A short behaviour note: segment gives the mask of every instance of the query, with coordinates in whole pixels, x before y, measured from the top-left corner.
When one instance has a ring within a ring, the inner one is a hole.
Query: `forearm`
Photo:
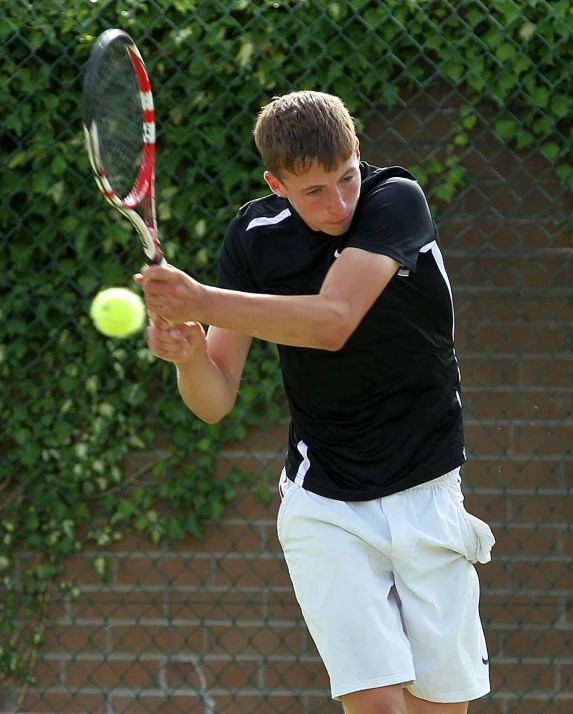
[[[324,294],[299,296],[265,295],[237,292],[204,286],[205,293],[200,308],[201,312],[200,321],[209,324],[250,335],[270,342],[294,346],[334,350],[340,348],[354,327],[348,324],[349,316],[341,305]]]
[[[319,294],[285,296],[270,294],[256,294],[217,288],[204,285],[172,266],[147,266],[138,278],[145,292],[148,310],[176,324],[194,321],[237,333],[284,345],[330,350],[340,349],[397,271],[399,263],[392,258],[356,248],[346,248],[327,273]]]
[[[191,359],[186,362],[177,364],[177,381],[180,394],[184,402],[195,415],[207,423],[216,423],[230,412],[235,403],[236,395],[236,389],[232,381],[211,358],[206,350],[193,355]]]

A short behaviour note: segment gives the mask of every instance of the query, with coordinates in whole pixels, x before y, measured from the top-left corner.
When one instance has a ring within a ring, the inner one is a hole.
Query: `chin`
[[[336,236],[341,235],[347,231],[349,226],[345,224],[338,226],[331,225],[326,227],[322,229],[322,233],[323,232],[329,235]]]

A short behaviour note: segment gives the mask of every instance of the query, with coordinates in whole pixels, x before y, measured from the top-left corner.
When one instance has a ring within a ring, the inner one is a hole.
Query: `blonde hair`
[[[254,128],[255,142],[266,168],[279,179],[283,176],[285,172],[298,175],[309,169],[313,162],[317,162],[324,171],[332,171],[343,161],[347,160],[356,148],[356,132],[354,122],[342,100],[336,96],[314,91],[297,91],[275,98],[263,108],[259,115]]]

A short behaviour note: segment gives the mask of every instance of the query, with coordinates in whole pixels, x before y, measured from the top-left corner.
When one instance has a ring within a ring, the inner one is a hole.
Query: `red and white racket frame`
[[[151,84],[141,54],[130,36],[122,30],[112,29],[105,31],[98,39],[92,56],[96,62],[99,52],[101,57],[108,46],[114,42],[122,42],[132,62],[138,83],[143,116],[143,125],[142,162],[134,185],[128,196],[123,199],[117,196],[109,182],[100,155],[97,121],[93,120],[89,125],[84,124],[87,151],[96,182],[104,198],[132,223],[139,234],[145,255],[152,263],[161,264],[165,262],[158,234],[155,205],[155,160],[156,146],[155,113]],[[141,216],[137,211],[138,207],[142,212]]]

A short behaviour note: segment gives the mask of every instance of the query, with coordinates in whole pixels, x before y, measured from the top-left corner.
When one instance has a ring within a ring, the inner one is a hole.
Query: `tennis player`
[[[494,538],[489,527],[464,509],[460,470],[465,458],[458,364],[454,350],[454,314],[451,289],[435,225],[422,190],[411,173],[400,167],[377,168],[361,161],[353,119],[339,97],[303,90],[275,99],[259,113],[254,132],[271,194],[243,205],[228,228],[220,255],[217,288],[204,285],[172,266],[144,268],[136,280],[142,284],[151,318],[147,341],[154,354],[177,365],[179,393],[191,410],[206,422],[217,422],[232,410],[253,336],[276,343],[291,416],[288,451],[279,486],[282,500],[278,515],[278,534],[302,613],[330,677],[333,698],[340,699],[346,714],[466,714],[468,702],[489,692],[489,658],[478,611],[479,585],[474,563],[489,561]]]

